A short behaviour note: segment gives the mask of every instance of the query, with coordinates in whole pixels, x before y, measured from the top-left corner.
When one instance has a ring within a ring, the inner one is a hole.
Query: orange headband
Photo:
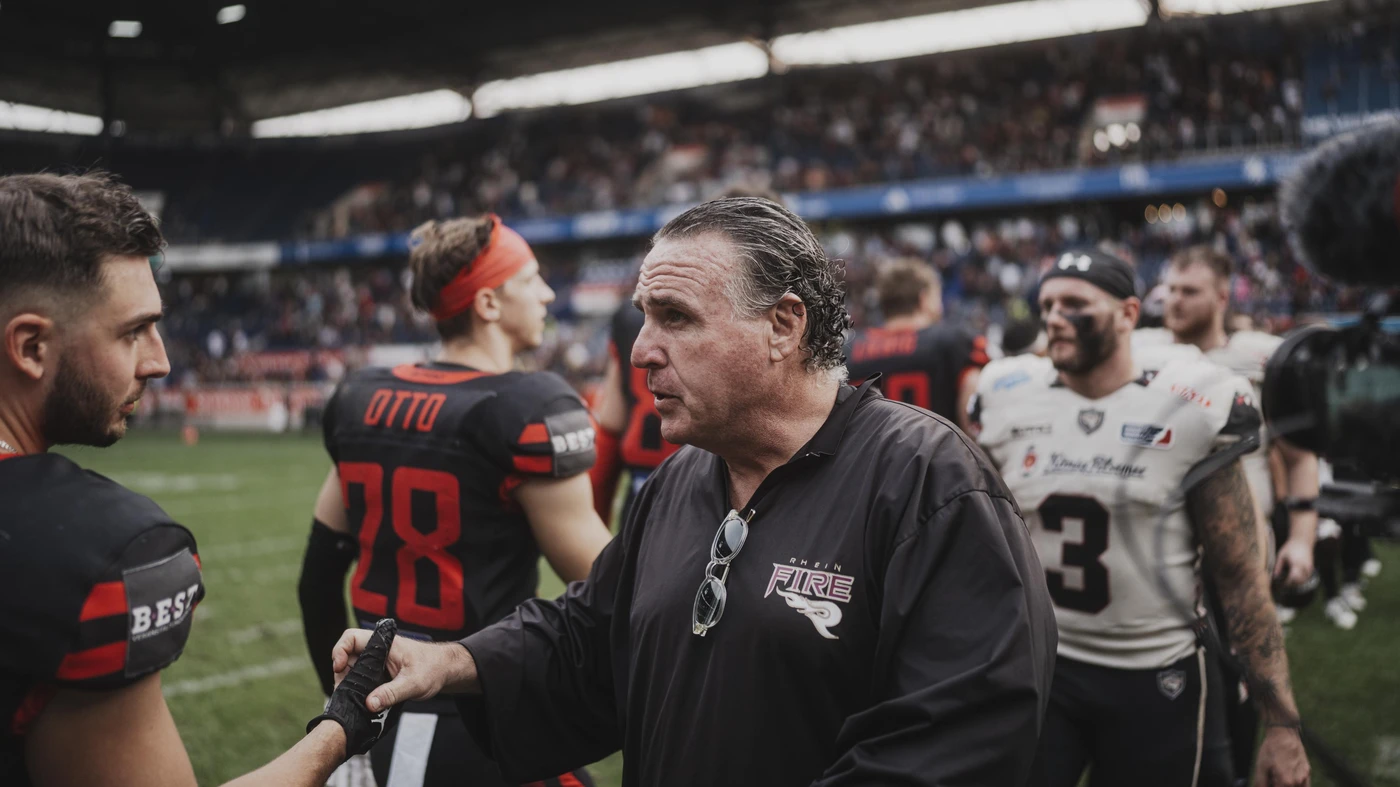
[[[479,291],[499,287],[521,270],[534,256],[526,241],[516,232],[503,224],[497,216],[491,215],[494,225],[487,247],[467,266],[457,273],[440,294],[437,305],[430,314],[439,322],[453,318],[469,309]]]

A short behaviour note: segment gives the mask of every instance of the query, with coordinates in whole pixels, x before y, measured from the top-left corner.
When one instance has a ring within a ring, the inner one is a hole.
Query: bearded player
[[[1166,295],[1163,329],[1144,329],[1134,332],[1133,343],[1138,346],[1173,342],[1196,346],[1212,361],[1234,371],[1252,383],[1257,401],[1266,363],[1283,339],[1258,331],[1226,332],[1230,298],[1231,266],[1230,257],[1207,246],[1196,246],[1179,251],[1169,262],[1165,279]],[[1279,507],[1286,509],[1288,523],[1279,538],[1273,574],[1293,585],[1301,584],[1313,573],[1313,552],[1318,521],[1315,504],[1319,489],[1317,456],[1281,440],[1271,440],[1261,432],[1261,449],[1244,457],[1245,473],[1266,519],[1260,524],[1267,526]]]
[[[1231,778],[1228,740],[1206,730],[1223,726],[1216,660],[1206,656],[1199,635],[1199,550],[1217,590],[1234,647],[1254,679],[1254,693],[1267,728],[1255,768],[1260,785],[1307,785],[1308,763],[1300,740],[1283,643],[1260,553],[1256,507],[1235,452],[1252,444],[1260,422],[1247,381],[1202,359],[1194,349],[1167,348],[1160,360],[1133,353],[1130,338],[1140,307],[1128,263],[1099,251],[1067,253],[1044,274],[1038,296],[1049,339],[1049,358],[1018,357],[995,362],[985,368],[973,410],[980,441],[1000,468],[1031,528],[1056,609],[1060,640],[1050,703],[1032,783],[1049,787],[1073,787],[1089,767],[1091,786],[1228,784]],[[1172,492],[1188,486],[1184,500]]]
[[[967,403],[977,388],[979,371],[988,361],[985,338],[942,324],[942,294],[940,278],[931,266],[917,259],[901,259],[882,264],[876,273],[875,288],[884,322],[881,326],[853,331],[845,350],[851,380],[858,381],[880,372],[885,376],[879,383],[887,397],[925,408],[958,424],[965,432],[968,428]]]
[[[588,471],[594,462],[594,428],[582,401],[563,379],[549,372],[513,372],[515,356],[541,345],[551,291],[527,242],[493,215],[426,223],[413,234],[409,261],[414,305],[433,314],[443,350],[434,362],[357,371],[340,385],[326,408],[324,442],[335,465],[319,494],[299,588],[306,639],[324,689],[331,684],[331,649],[347,625],[343,593],[350,564],[357,564],[349,588],[357,625],[367,627],[380,616],[398,620],[400,636],[436,641],[454,641],[502,618],[536,593],[541,552],[564,581],[582,580],[610,536],[593,509]],[[409,703],[398,727],[370,753],[378,783],[409,787],[455,784],[505,785],[494,766],[466,732],[453,702]],[[574,786],[589,779],[583,772],[561,776],[559,783]]]
[[[194,771],[161,691],[161,671],[179,658],[190,634],[194,609],[205,593],[195,539],[155,503],[48,450],[60,443],[108,447],[120,439],[149,381],[169,374],[169,361],[156,326],[163,311],[151,261],[165,243],[154,219],[142,208],[130,189],[101,173],[81,176],[23,175],[0,178],[0,498],[6,502],[0,546],[0,784],[15,787],[98,785],[105,787],[195,787]],[[365,693],[379,684],[391,632],[375,659],[356,665],[303,740],[274,762],[229,784],[319,785],[348,754],[367,748],[377,732],[362,704]]]

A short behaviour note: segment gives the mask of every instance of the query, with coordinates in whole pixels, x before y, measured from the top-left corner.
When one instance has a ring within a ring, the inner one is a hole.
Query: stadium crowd
[[[365,232],[404,231],[422,221],[484,210],[515,217],[691,202],[711,198],[736,185],[796,192],[876,182],[960,175],[987,175],[1168,158],[1196,153],[1298,144],[1304,97],[1301,56],[1306,31],[1217,20],[1033,44],[989,54],[978,52],[867,66],[799,70],[724,89],[723,101],[703,91],[486,121],[488,131],[452,136],[429,151],[397,181],[364,183],[309,218],[305,230],[313,237],[337,237]]]
[[[1360,293],[1330,287],[1295,264],[1279,232],[1274,202],[1221,194],[1222,207],[1204,199],[1191,205],[1150,205],[1142,215],[1102,206],[1060,213],[968,219],[943,219],[882,226],[826,225],[819,234],[831,255],[845,260],[850,307],[857,327],[878,319],[870,285],[875,263],[907,255],[925,260],[942,274],[948,320],[996,337],[1007,322],[1031,316],[1034,282],[1044,266],[1066,247],[1108,244],[1136,261],[1144,293],[1158,282],[1164,260],[1178,247],[1207,241],[1229,251],[1239,266],[1233,297],[1236,306],[1264,326],[1287,326],[1296,313],[1355,309]],[[163,285],[171,313],[164,325],[176,383],[260,380],[264,374],[239,363],[240,356],[267,351],[337,349],[375,344],[432,342],[432,324],[408,301],[408,273],[400,261],[232,274],[174,275]],[[558,297],[551,307],[553,319],[546,343],[533,357],[540,368],[553,369],[579,385],[600,378],[607,354],[603,315],[577,308],[572,296],[591,260],[572,257],[576,251],[545,246],[537,250]],[[339,376],[340,370],[313,363],[303,375],[313,380]],[[638,241],[628,259],[633,266],[640,262],[644,244]],[[614,282],[619,291],[628,285],[624,276]]]

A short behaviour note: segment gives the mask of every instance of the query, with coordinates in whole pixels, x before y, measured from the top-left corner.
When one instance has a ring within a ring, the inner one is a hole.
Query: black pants
[[[1224,734],[1223,695],[1217,662],[1202,650],[1161,670],[1122,670],[1088,664],[1060,657],[1057,661],[1048,711],[1030,784],[1034,787],[1076,787],[1086,767],[1090,770],[1089,787],[1225,787],[1233,782],[1228,739]]]
[[[479,748],[454,710],[444,703],[422,704],[415,713],[411,703],[393,730],[371,750],[370,756],[373,773],[379,787],[513,787],[503,778],[495,765]],[[572,773],[534,784],[549,787],[594,787],[587,770],[580,769]],[[420,712],[428,708],[439,712]]]

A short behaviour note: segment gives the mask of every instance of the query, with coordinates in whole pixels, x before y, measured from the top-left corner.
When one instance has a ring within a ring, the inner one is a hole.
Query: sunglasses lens
[[[694,633],[701,634],[706,629],[716,624],[723,613],[727,596],[724,585],[716,578],[707,576],[698,591],[695,599],[693,620],[694,624]]]
[[[722,523],[713,548],[713,560],[729,562],[742,548],[748,535],[748,525],[736,513],[732,512]]]

